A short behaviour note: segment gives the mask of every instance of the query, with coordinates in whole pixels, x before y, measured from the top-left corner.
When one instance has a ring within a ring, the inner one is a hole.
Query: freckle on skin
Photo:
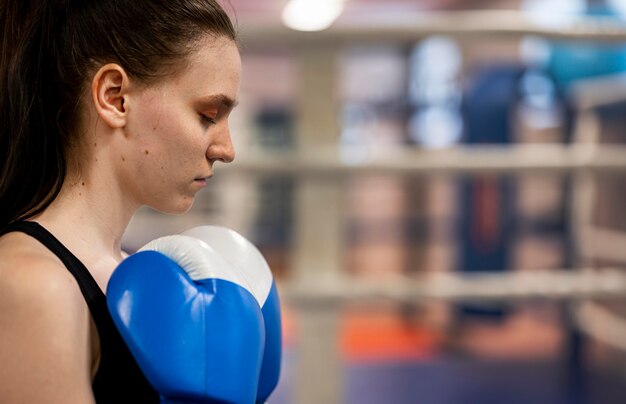
[[[126,160],[124,156],[121,156],[122,161],[125,162]]]
[[[82,182],[82,186],[85,186],[85,182]]]
[[[145,150],[145,154],[148,155],[149,153],[149,151],[147,150]]]
[[[97,142],[94,142],[94,147],[97,147]]]
[[[99,159],[95,158],[95,161],[98,162],[98,160]]]

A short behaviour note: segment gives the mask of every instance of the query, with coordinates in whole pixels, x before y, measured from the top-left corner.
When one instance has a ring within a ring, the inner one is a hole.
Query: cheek
[[[135,119],[131,123],[130,132],[135,139],[131,157],[136,164],[135,168],[140,175],[150,175],[170,184],[182,175],[197,175],[206,171],[201,165],[208,145],[208,136],[204,131],[199,120],[185,108],[175,102],[173,97],[161,97],[155,96],[142,100],[141,108],[136,109]],[[161,103],[160,98],[171,99],[169,103]],[[197,173],[199,165],[201,169]]]
[[[140,153],[144,160],[158,172],[175,177],[177,172],[188,176],[191,173],[181,172],[195,167],[201,162],[205,153],[205,141],[206,137],[199,128],[199,124],[194,127],[194,122],[172,114],[167,115],[163,114],[159,125],[150,130],[147,137],[143,143],[143,149]],[[194,175],[200,174],[194,171]]]

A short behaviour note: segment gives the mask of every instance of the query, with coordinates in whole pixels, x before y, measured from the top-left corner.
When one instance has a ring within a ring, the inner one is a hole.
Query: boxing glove
[[[260,306],[248,283],[217,251],[198,239],[187,236],[177,235],[155,240],[121,262],[112,275],[107,286],[107,305],[115,323],[132,354],[148,380],[161,396],[163,402],[187,402],[202,403],[215,402],[249,404],[255,402],[265,342],[264,321]]]
[[[233,230],[223,227],[206,225],[193,228],[180,234],[190,236],[205,242],[219,252],[235,271],[246,280],[261,306],[265,328],[265,343],[260,377],[256,399],[257,402],[265,402],[276,387],[280,375],[281,353],[282,341],[280,307],[279,297],[272,273],[265,259],[258,249],[247,239]]]

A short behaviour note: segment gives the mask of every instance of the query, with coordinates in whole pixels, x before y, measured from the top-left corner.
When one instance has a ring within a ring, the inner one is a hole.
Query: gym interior
[[[123,242],[130,253],[151,239],[202,224],[226,225],[247,237],[264,253],[277,282],[282,304],[283,353],[280,383],[269,404],[614,404],[626,402],[626,136],[626,1],[614,0],[231,0],[225,4],[239,27],[243,72],[239,103],[230,120],[237,157],[232,164],[216,164],[215,175],[187,215],[169,216],[144,208],[133,219]]]

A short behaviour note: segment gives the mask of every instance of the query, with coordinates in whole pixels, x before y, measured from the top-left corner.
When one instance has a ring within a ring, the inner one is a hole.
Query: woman
[[[121,238],[134,212],[143,204],[163,212],[180,214],[191,208],[195,193],[207,184],[215,161],[230,162],[234,157],[227,119],[237,97],[241,66],[234,27],[220,5],[211,0],[0,0],[0,28],[3,32],[0,59],[0,230],[0,403],[143,403],[158,402],[158,397],[142,375],[114,327],[107,310],[104,294],[110,275],[122,259]]]

